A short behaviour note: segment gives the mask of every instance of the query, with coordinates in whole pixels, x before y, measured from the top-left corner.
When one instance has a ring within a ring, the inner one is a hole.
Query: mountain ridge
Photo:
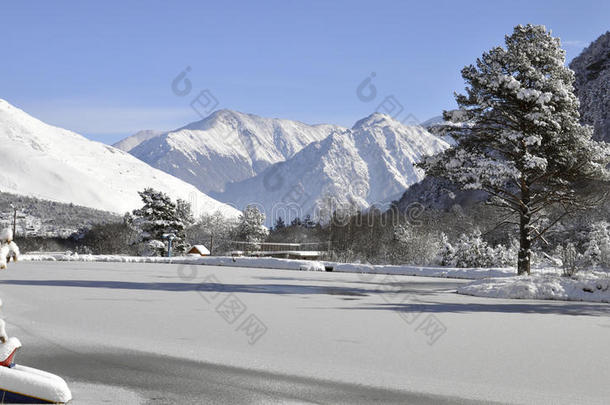
[[[228,184],[225,193],[211,193],[216,198],[231,204],[240,209],[250,204],[257,204],[266,212],[269,225],[279,216],[289,220],[297,216],[301,218],[308,214],[319,218],[338,208],[362,209],[374,205],[387,205],[407,188],[423,178],[424,173],[413,165],[424,156],[439,152],[450,146],[446,142],[420,127],[406,126],[387,115],[375,113],[356,122],[351,129],[334,132],[324,139],[308,145],[290,159],[273,165],[257,176],[238,182]]]
[[[204,192],[214,191],[219,192],[223,191],[225,184],[246,179],[256,175],[272,164],[283,161],[292,156],[310,143],[324,138],[332,132],[343,128],[335,125],[327,124],[308,125],[297,121],[264,117],[225,109],[215,111],[204,119],[190,123],[182,127],[142,141],[128,152],[154,167],[164,171],[192,184]]]
[[[607,31],[588,46],[575,58],[569,64],[570,68],[575,71],[575,79],[574,86],[580,102],[580,110],[582,122],[594,126],[594,138],[610,142],[610,31]]]

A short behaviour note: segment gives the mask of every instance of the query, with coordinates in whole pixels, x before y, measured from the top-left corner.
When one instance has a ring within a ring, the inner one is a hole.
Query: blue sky
[[[403,116],[410,114],[423,121],[453,106],[453,92],[464,88],[459,71],[486,50],[500,44],[515,24],[544,24],[562,39],[569,60],[610,27],[610,2],[604,1],[335,1],[177,1],[94,1],[4,1],[0,3],[0,96],[44,121],[80,132],[93,139],[111,143],[140,129],[173,129],[200,118],[190,104],[207,88],[219,107],[267,116],[295,119],[310,123],[328,122],[351,126],[355,121],[375,111],[384,98],[392,95],[404,108]],[[172,80],[189,66],[190,93],[179,97],[172,90]],[[356,89],[372,72],[377,96],[366,102],[356,96]],[[206,112],[200,103],[196,109]]]

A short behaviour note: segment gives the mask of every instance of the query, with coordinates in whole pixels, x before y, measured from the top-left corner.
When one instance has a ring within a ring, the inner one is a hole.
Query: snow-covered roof
[[[209,255],[210,253],[210,251],[203,245],[194,245],[189,249],[189,253],[193,252],[193,250],[195,250],[200,254],[205,255]]]

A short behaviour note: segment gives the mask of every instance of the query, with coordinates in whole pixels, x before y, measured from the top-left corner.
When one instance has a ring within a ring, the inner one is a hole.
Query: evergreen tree
[[[183,223],[185,227],[192,226],[195,222],[195,220],[192,211],[191,203],[185,200],[181,199],[177,199],[176,204],[176,213],[178,217]]]
[[[304,219],[302,225],[304,227],[310,229],[315,227],[315,224],[313,220],[312,219],[310,214],[307,214]]]
[[[253,205],[249,205],[242,213],[239,218],[239,223],[237,231],[237,235],[241,240],[254,243],[262,242],[268,236],[268,230],[264,225],[265,219],[265,215],[259,211],[257,207]]]
[[[185,249],[185,226],[181,218],[179,217],[176,204],[172,202],[169,196],[164,193],[151,188],[147,188],[139,194],[144,204],[142,208],[133,211],[134,223],[142,232],[142,240],[147,243],[154,250],[156,254],[164,254],[166,251],[164,235],[173,234],[177,237],[173,240],[173,249],[178,252],[183,252]]]
[[[281,230],[285,228],[285,224],[284,221],[280,215],[275,222],[274,230],[277,230],[275,231]]]
[[[448,179],[460,185],[463,189],[484,190],[490,195],[490,202],[508,210],[514,219],[503,221],[519,227],[518,274],[530,273],[531,251],[532,243],[543,236],[546,231],[570,212],[595,203],[592,199],[583,197],[576,189],[589,179],[608,180],[607,164],[610,153],[607,145],[592,141],[592,129],[579,124],[578,102],[573,87],[574,73],[565,66],[565,52],[560,47],[560,40],[551,36],[544,26],[518,25],[511,36],[506,37],[506,48],[497,47],[483,54],[474,65],[466,66],[461,73],[467,84],[466,94],[455,94],[459,110],[444,112],[444,119],[453,123],[443,129],[457,141],[456,146],[438,155],[426,159],[420,164],[429,175]]]

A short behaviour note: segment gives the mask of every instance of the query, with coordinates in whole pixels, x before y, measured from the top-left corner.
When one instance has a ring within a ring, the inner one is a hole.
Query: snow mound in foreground
[[[577,275],[571,278],[554,275],[540,275],[482,279],[473,282],[458,288],[457,292],[461,294],[492,298],[557,300],[599,302],[610,303],[610,274],[602,272],[591,272]]]
[[[25,366],[16,365],[14,368],[0,367],[0,391],[4,390],[19,395],[25,395],[34,399],[37,398],[43,399],[51,403],[67,403],[72,399],[72,395],[65,381],[61,378],[53,374]]]

